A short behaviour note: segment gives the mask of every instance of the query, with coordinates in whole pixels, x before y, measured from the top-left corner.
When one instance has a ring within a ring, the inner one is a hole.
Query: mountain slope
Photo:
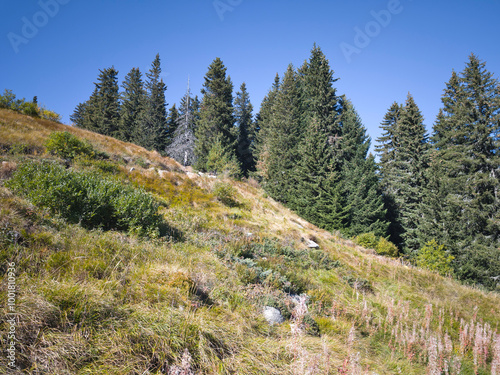
[[[448,373],[453,374],[500,373],[500,340],[497,335],[500,318],[500,297],[411,266],[396,259],[382,257],[347,240],[313,226],[268,197],[256,184],[196,174],[172,160],[132,144],[71,127],[0,110],[0,236],[1,314],[9,317],[9,264],[14,263],[16,292],[15,301],[16,373],[57,374],[398,374]],[[159,211],[168,230],[158,238],[141,237],[131,232],[93,228],[69,221],[42,205],[33,205],[24,194],[6,186],[28,160],[63,165],[67,173],[90,173],[102,179],[150,192],[160,206]],[[46,152],[44,144],[53,131],[66,131],[88,141],[100,156],[65,160]],[[269,325],[262,312],[265,306],[277,308],[285,319],[281,324]],[[12,327],[6,318],[0,324],[2,354],[10,347],[5,335]],[[9,359],[1,356],[0,373],[9,367]],[[319,244],[319,249],[310,249],[307,245],[310,240]]]

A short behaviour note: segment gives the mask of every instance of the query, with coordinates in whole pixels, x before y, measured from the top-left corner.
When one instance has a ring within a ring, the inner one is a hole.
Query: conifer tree
[[[166,107],[165,92],[167,88],[161,77],[161,64],[159,54],[157,54],[148,73],[146,73],[147,80],[145,85],[147,96],[144,114],[136,133],[135,138],[140,145],[148,149],[160,150],[164,150],[166,143],[167,131],[166,116],[167,118]]]
[[[166,125],[167,125],[166,145],[168,148],[168,146],[173,140],[174,135],[178,125],[179,115],[179,113],[176,107],[176,106],[175,102],[172,107],[169,109],[168,114],[167,121]]]
[[[425,198],[424,219],[420,227],[422,242],[434,238],[444,245],[455,257],[454,267],[456,275],[463,280],[480,283],[492,288],[496,285],[492,278],[500,275],[500,250],[498,245],[500,237],[500,199],[499,195],[500,187],[499,177],[500,163],[499,143],[500,125],[500,86],[498,82],[475,55],[471,55],[465,69],[460,75],[454,72],[446,87],[442,100],[443,106],[434,125],[432,138],[433,146],[429,176],[430,181]]]
[[[388,223],[386,219],[386,212],[378,179],[376,164],[373,155],[367,155],[370,145],[370,140],[358,114],[349,100],[342,99],[342,111],[340,119],[342,132],[340,142],[341,179],[340,183],[342,187],[342,207],[347,211],[342,231],[347,234],[352,236],[363,233],[372,232],[379,236],[387,236]]]
[[[264,98],[261,104],[260,111],[256,116],[255,127],[255,140],[253,146],[253,153],[256,158],[256,176],[261,179],[265,174],[267,170],[268,144],[267,145],[268,135],[268,129],[273,113],[274,103],[279,90],[280,82],[280,78],[278,74],[276,74],[272,88]]]
[[[84,124],[85,118],[85,113],[87,105],[87,102],[82,102],[84,103],[79,103],[76,107],[73,113],[70,117],[70,119],[74,126],[76,126],[80,128],[85,128],[85,122]]]
[[[426,184],[425,173],[428,166],[428,139],[422,115],[412,96],[409,94],[400,116],[396,132],[397,142],[397,148],[394,163],[395,173],[391,179],[392,191],[394,191],[394,200],[398,213],[396,219],[401,227],[402,249],[407,253],[415,255],[421,245],[419,241],[417,228],[421,219],[421,207]]]
[[[273,198],[285,203],[289,202],[293,195],[293,170],[297,165],[299,158],[298,144],[302,137],[303,132],[302,109],[301,96],[297,74],[290,64],[281,83],[275,99],[273,100],[272,113],[266,126],[262,148],[265,153],[264,162],[259,163],[260,173],[263,177],[263,185],[265,189]]]
[[[133,68],[126,76],[122,85],[123,89],[122,96],[122,104],[120,114],[120,139],[130,142],[135,142],[135,136],[143,119],[146,102],[146,94],[144,88],[144,84],[142,80],[142,75],[139,68]]]
[[[198,169],[206,171],[207,158],[211,148],[214,146],[216,137],[218,137],[224,151],[230,153],[227,159],[232,159],[236,157],[237,138],[237,129],[234,125],[233,104],[233,86],[230,77],[226,77],[226,68],[220,58],[216,58],[211,64],[206,75],[202,91],[203,96],[200,113],[200,118],[196,132],[196,141],[195,152],[197,159],[196,165]]]
[[[119,129],[120,107],[117,77],[118,73],[113,67],[99,71],[98,82],[94,83],[95,87],[93,93],[87,102],[78,104],[72,117],[76,125],[83,128],[106,135],[116,137],[119,135]]]
[[[234,102],[235,114],[235,118],[238,129],[238,139],[237,154],[239,162],[241,166],[242,173],[248,177],[248,173],[255,170],[255,162],[252,150],[252,144],[254,140],[254,126],[252,116],[253,107],[250,101],[249,95],[246,88],[246,83],[241,84],[240,91],[236,93],[236,97]]]
[[[333,84],[336,80],[326,58],[319,47],[315,45],[312,50],[310,60],[304,63],[299,72],[302,103],[304,111],[302,115],[306,129],[298,147],[300,159],[293,171],[294,185],[293,194],[288,205],[303,217],[317,225],[332,230],[341,228],[346,218],[346,212],[341,205],[340,172],[338,161],[340,129],[338,115],[339,101]]]
[[[397,146],[397,140],[396,136],[398,123],[403,107],[395,101],[388,110],[380,126],[382,130],[382,135],[377,140],[377,144],[374,149],[380,155],[379,168],[380,182],[384,200],[385,206],[387,210],[387,220],[390,222],[388,231],[392,242],[398,245],[402,243],[401,235],[402,231],[398,218],[398,212],[395,201],[395,197],[398,187],[394,183],[397,178],[397,172],[395,165]]]

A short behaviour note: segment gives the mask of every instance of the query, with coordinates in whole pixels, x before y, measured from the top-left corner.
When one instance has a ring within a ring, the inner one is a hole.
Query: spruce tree
[[[246,88],[246,83],[241,84],[240,91],[236,93],[236,97],[234,102],[235,118],[238,129],[238,139],[237,154],[239,162],[241,166],[242,173],[248,177],[248,173],[255,170],[255,162],[252,150],[252,144],[254,140],[254,126],[252,116],[253,107],[250,101],[249,95]]]
[[[253,152],[256,158],[256,177],[262,179],[267,169],[268,146],[267,142],[268,138],[268,130],[273,113],[274,103],[279,90],[280,82],[280,78],[277,73],[272,87],[261,103],[260,111],[256,116],[254,132],[255,134],[255,140],[252,146]]]
[[[421,217],[423,194],[426,184],[425,173],[428,166],[428,139],[422,115],[412,96],[409,93],[399,119],[396,133],[397,145],[394,163],[395,173],[392,177],[390,183],[394,192],[394,200],[398,213],[396,219],[402,230],[401,237],[403,242],[401,247],[408,254],[415,255],[420,247],[417,230]]]
[[[196,167],[202,171],[206,171],[207,158],[211,148],[214,146],[216,138],[220,141],[223,149],[230,154],[227,159],[236,158],[237,136],[237,129],[234,125],[235,122],[233,112],[233,85],[229,76],[226,77],[226,68],[220,58],[216,58],[209,67],[202,90],[203,97],[201,105],[200,116],[196,132],[196,140],[195,153],[197,158]]]
[[[401,234],[403,232],[398,219],[398,212],[395,201],[396,192],[398,188],[395,183],[397,176],[397,172],[395,165],[397,146],[397,140],[396,136],[398,123],[403,107],[395,101],[388,110],[380,126],[382,130],[382,135],[377,140],[377,144],[374,149],[380,155],[379,168],[380,182],[386,209],[387,209],[387,219],[389,222],[389,233],[391,241],[396,244],[402,244]]]
[[[119,129],[120,107],[118,85],[117,77],[118,72],[112,67],[100,71],[93,93],[87,102],[79,104],[75,110],[73,117],[77,126],[102,134],[114,137],[119,137]]]
[[[298,145],[303,135],[302,107],[301,96],[297,74],[291,65],[289,65],[281,83],[275,99],[273,100],[272,113],[266,126],[260,157],[262,158],[259,164],[259,172],[262,176],[264,189],[275,199],[285,203],[289,202],[293,195],[294,186],[293,171],[299,160],[299,154]]]
[[[370,140],[359,116],[352,104],[349,100],[342,99],[342,110],[340,119],[341,125],[341,137],[339,141],[341,172],[341,179],[339,183],[342,187],[342,206],[346,211],[346,218],[341,231],[351,236],[363,233],[373,232],[379,236],[387,236],[388,223],[386,219],[386,212],[378,179],[376,164],[373,155],[367,155],[370,145]]]
[[[306,219],[317,225],[330,230],[341,228],[346,218],[346,212],[341,205],[340,172],[338,161],[340,128],[338,119],[339,99],[333,84],[336,80],[326,58],[319,47],[314,46],[309,61],[304,63],[299,72],[301,94],[303,109],[302,113],[305,129],[303,136],[298,147],[300,159],[293,171],[293,194],[289,202],[289,206]]]
[[[160,150],[164,150],[166,143],[167,131],[166,116],[167,118],[166,107],[165,92],[167,88],[161,77],[161,64],[159,54],[157,54],[148,73],[146,73],[147,80],[145,85],[147,94],[144,115],[141,120],[140,124],[136,131],[135,138],[140,145],[148,149]]]
[[[122,85],[123,90],[122,95],[122,103],[120,115],[120,138],[125,141],[130,142],[136,142],[135,136],[138,134],[138,129],[143,119],[146,103],[146,95],[142,79],[142,75],[139,68],[133,68],[126,76]]]
[[[87,105],[87,101],[83,103],[79,103],[76,107],[73,113],[70,117],[70,119],[74,126],[81,128],[85,128],[85,113]]]
[[[499,247],[500,231],[499,213],[500,209],[499,155],[500,113],[500,86],[498,82],[475,55],[471,55],[465,69],[460,75],[454,72],[446,87],[442,100],[443,105],[433,129],[431,163],[429,171],[429,187],[425,198],[424,219],[420,227],[420,234],[423,241],[435,238],[447,248],[455,258],[455,271],[458,277],[469,282],[477,282],[489,287],[495,287],[494,277],[500,275],[500,251]]]
[[[173,140],[174,135],[178,125],[179,115],[179,113],[176,107],[176,106],[175,102],[172,107],[169,109],[168,113],[166,126],[167,126],[166,144],[167,148],[168,146]]]

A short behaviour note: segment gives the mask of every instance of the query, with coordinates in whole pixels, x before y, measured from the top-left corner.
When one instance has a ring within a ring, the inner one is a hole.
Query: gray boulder
[[[263,313],[265,318],[270,325],[278,324],[283,323],[284,319],[279,310],[273,307],[268,306],[264,306]]]

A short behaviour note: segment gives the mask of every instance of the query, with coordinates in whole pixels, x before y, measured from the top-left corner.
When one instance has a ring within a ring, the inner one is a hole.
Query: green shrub
[[[13,104],[14,104],[16,100],[16,96],[12,91],[12,90],[5,89],[3,95],[0,95],[0,108],[11,108]]]
[[[224,174],[228,176],[237,177],[240,173],[240,168],[236,159],[234,155],[232,155],[231,151],[228,147],[224,147],[219,137],[218,136],[215,140],[213,145],[208,154],[205,168],[209,172]]]
[[[446,253],[444,245],[439,245],[435,240],[431,240],[425,244],[425,246],[421,248],[417,257],[417,265],[422,268],[437,272],[444,276],[453,274],[453,270],[451,264],[454,259],[454,257]]]
[[[30,116],[35,117],[39,117],[38,107],[35,103],[31,102],[23,102],[20,106],[19,110],[24,114]]]
[[[373,249],[377,249],[376,248],[379,242],[379,240],[376,235],[372,232],[368,233],[364,233],[359,235],[355,237],[354,242],[360,246],[367,248]]]
[[[384,237],[380,237],[375,249],[378,254],[393,257],[397,257],[399,253],[399,251],[396,245],[385,238]]]
[[[22,194],[34,204],[46,208],[73,223],[78,223],[87,228],[101,228],[105,230],[124,230],[154,237],[158,236],[162,227],[161,217],[158,213],[159,203],[149,194],[142,189],[126,186],[115,180],[104,178],[99,174],[94,172],[78,172],[66,169],[59,165],[46,162],[40,163],[29,161],[20,166],[7,183],[7,187]]]
[[[230,207],[234,207],[238,205],[238,204],[235,198],[236,191],[234,187],[233,187],[228,183],[222,182],[218,182],[214,184],[213,192],[214,194],[220,202]]]
[[[87,142],[66,131],[62,132],[55,132],[51,133],[45,145],[47,152],[65,159],[73,159],[78,156],[86,156],[90,158],[95,158],[96,153],[92,146]]]

